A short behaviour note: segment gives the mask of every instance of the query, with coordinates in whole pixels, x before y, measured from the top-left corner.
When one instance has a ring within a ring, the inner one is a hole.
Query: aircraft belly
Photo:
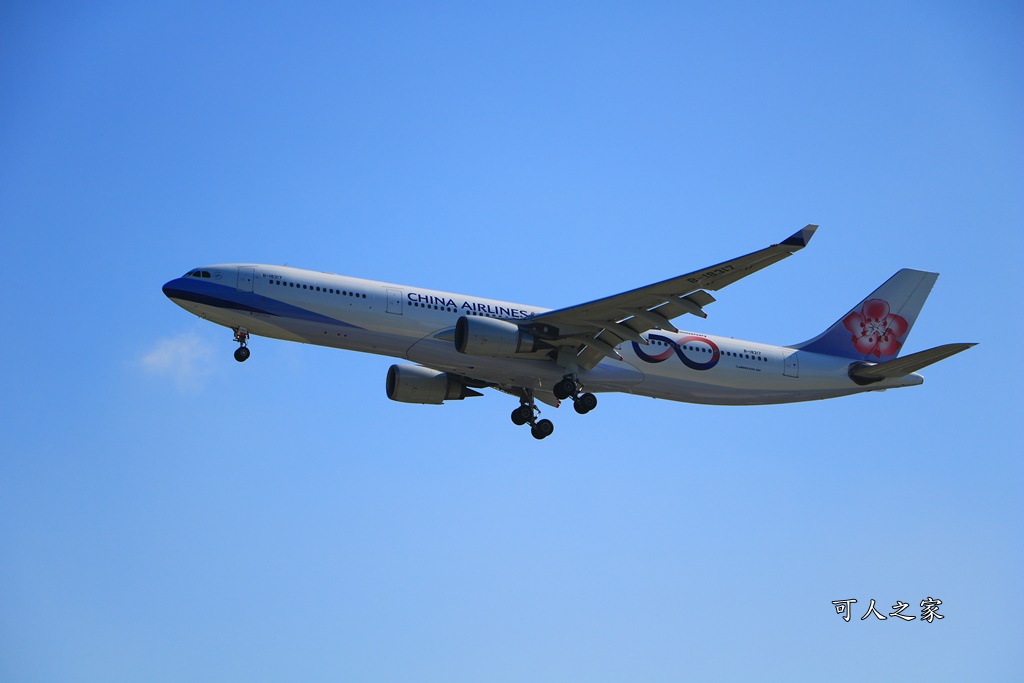
[[[181,306],[195,315],[216,324],[230,328],[245,327],[251,334],[291,341],[305,342],[307,340],[274,323],[269,320],[270,316],[258,316],[246,311],[241,311],[188,301],[174,300]]]
[[[809,401],[848,395],[857,393],[862,390],[858,388],[851,389],[835,387],[802,387],[794,385],[788,388],[746,387],[682,380],[674,378],[649,376],[644,383],[632,391],[636,394],[681,402],[715,405],[765,405]]]
[[[590,371],[581,373],[581,380],[589,391],[631,391],[644,382],[646,378],[643,372],[628,362],[624,361],[613,361],[609,360],[601,363]]]
[[[328,347],[396,357],[402,357],[406,352],[411,342],[408,338],[399,336],[392,333],[372,330],[345,324],[332,325],[325,322],[309,321],[253,314],[253,319],[264,318],[268,330],[277,329],[303,342]],[[265,336],[284,338],[276,334],[269,334],[250,328],[251,332]]]
[[[228,328],[245,327],[251,335],[276,339],[399,357],[404,356],[412,340],[388,333],[369,330],[342,323],[335,325],[325,321],[311,321],[256,312],[241,311],[188,301],[175,300],[179,305],[197,316]]]

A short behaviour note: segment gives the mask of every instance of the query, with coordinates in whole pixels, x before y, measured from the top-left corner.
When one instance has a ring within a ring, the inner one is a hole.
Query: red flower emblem
[[[879,358],[897,354],[902,344],[898,339],[909,330],[909,325],[903,317],[890,313],[889,303],[880,299],[870,299],[865,302],[859,312],[850,312],[843,321],[846,328],[853,334],[852,341],[857,350],[866,355],[874,355]]]

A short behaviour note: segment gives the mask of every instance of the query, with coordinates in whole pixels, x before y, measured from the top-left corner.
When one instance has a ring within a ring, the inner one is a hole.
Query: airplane
[[[283,266],[237,263],[196,267],[162,286],[165,295],[188,312],[234,331],[235,359],[241,363],[250,357],[249,340],[252,335],[391,356],[414,363],[391,365],[386,376],[386,396],[393,401],[432,405],[484,395],[478,389],[491,388],[519,399],[510,417],[515,425],[529,425],[534,438],[542,440],[553,433],[554,423],[540,417],[539,403],[556,408],[569,399],[577,413],[587,414],[597,406],[597,392],[620,392],[689,403],[727,405],[775,404],[816,400],[923,384],[918,370],[976,345],[972,343],[950,343],[902,357],[900,351],[939,274],[911,269],[900,270],[820,335],[801,343],[783,346],[740,340],[680,329],[671,321],[687,314],[706,319],[704,308],[716,300],[707,290],[717,291],[806,247],[818,226],[810,224],[778,244],[706,268],[579,305],[552,309]]]

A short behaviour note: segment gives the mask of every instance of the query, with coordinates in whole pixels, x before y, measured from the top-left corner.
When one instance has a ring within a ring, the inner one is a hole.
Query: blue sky
[[[0,679],[14,681],[491,681],[1016,679],[1022,663],[1016,601],[1022,570],[1019,422],[1020,257],[1024,177],[1024,13],[1010,3],[709,4],[705,3],[265,5],[120,3],[7,5],[0,13],[0,213],[5,259],[0,527]],[[552,307],[570,305],[689,271],[774,243],[811,221],[822,226],[809,249],[726,290],[692,330],[788,344],[814,336],[902,266],[942,273],[906,347],[911,351],[960,340],[982,345],[927,370],[925,386],[815,404],[723,409],[607,394],[590,416],[557,410],[554,437],[538,443],[507,420],[514,401],[500,394],[439,407],[389,403],[383,391],[389,359],[255,338],[249,363],[234,363],[230,333],[192,317],[162,297],[161,284],[200,264],[248,261],[291,265]],[[872,597],[882,609],[939,597],[943,622],[859,621]],[[850,624],[835,615],[831,600],[858,598]]]

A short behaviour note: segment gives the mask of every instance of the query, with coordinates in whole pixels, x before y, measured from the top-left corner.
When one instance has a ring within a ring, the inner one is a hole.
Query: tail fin
[[[871,359],[888,360],[898,355],[939,274],[903,268],[893,276],[822,334],[810,340],[793,347],[801,350],[864,361]]]

